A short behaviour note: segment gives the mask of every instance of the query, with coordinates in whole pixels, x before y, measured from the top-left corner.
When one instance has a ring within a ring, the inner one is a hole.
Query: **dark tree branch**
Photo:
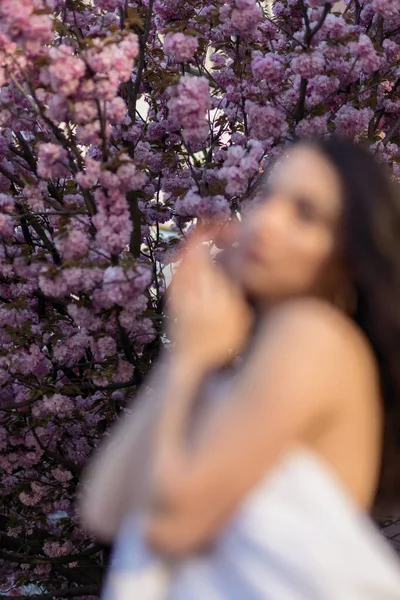
[[[305,106],[306,96],[308,81],[307,79],[302,77],[300,85],[300,90],[299,99],[295,108],[294,115],[294,119],[296,124],[304,118],[305,112]]]
[[[383,141],[383,145],[387,145],[395,135],[400,126],[400,115],[395,122],[389,130]]]
[[[64,589],[54,590],[50,593],[46,594],[38,593],[40,594],[18,595],[19,596],[14,595],[8,596],[7,595],[1,596],[2,600],[12,599],[13,600],[30,600],[34,599],[43,600],[52,600],[55,598],[67,598],[84,596],[91,595],[98,595],[100,591],[100,585],[89,585],[87,586],[73,587],[68,589]]]
[[[135,122],[136,106],[145,63],[145,59],[146,45],[150,32],[153,10],[154,0],[149,0],[144,30],[142,37],[139,36],[139,41],[140,53],[135,82],[133,86],[130,79],[127,86],[128,92],[128,112],[133,124]]]
[[[141,214],[138,205],[137,197],[135,191],[130,191],[126,193],[126,198],[129,206],[132,223],[133,227],[130,240],[130,252],[134,257],[139,258],[140,254],[141,238]]]
[[[89,549],[78,554],[71,554],[67,556],[49,557],[45,557],[29,556],[25,553],[14,552],[6,551],[0,548],[0,558],[1,558],[10,562],[14,562],[19,564],[24,563],[33,565],[56,564],[69,564],[86,558],[102,551],[104,547],[97,545]],[[0,536],[1,541],[3,536]]]

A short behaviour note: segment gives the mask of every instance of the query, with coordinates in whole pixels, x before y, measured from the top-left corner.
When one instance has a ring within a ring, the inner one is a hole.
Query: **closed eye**
[[[315,206],[308,200],[303,198],[296,199],[296,212],[300,219],[306,222],[313,222],[321,220],[321,216]]]

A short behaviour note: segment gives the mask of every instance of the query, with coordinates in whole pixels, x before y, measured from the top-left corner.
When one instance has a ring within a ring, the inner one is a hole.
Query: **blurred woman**
[[[297,142],[262,181],[257,201],[242,221],[235,246],[225,252],[224,269],[212,261],[201,233],[193,236],[173,282],[168,305],[168,334],[174,343],[153,371],[153,396],[144,390],[132,413],[113,431],[110,444],[100,450],[85,480],[82,507],[83,523],[104,541],[118,540],[105,594],[109,599],[230,600],[389,600],[400,599],[400,572],[397,560],[368,517],[377,498],[395,503],[400,499],[396,454],[400,424],[400,208],[387,174],[368,152],[350,142],[332,139]],[[221,374],[237,355],[244,357],[224,378]]]

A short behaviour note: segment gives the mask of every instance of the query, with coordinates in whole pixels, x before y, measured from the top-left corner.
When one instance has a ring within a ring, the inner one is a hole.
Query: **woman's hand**
[[[169,333],[175,345],[175,351],[186,360],[193,361],[202,368],[209,369],[217,368],[229,362],[232,354],[240,351],[247,341],[252,323],[253,315],[237,284],[226,275],[222,268],[215,265],[209,253],[209,247],[205,242],[210,239],[210,233],[197,232],[192,237],[171,285],[167,309],[170,319]]]

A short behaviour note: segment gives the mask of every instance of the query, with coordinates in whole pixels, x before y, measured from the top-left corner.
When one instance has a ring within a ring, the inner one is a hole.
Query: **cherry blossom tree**
[[[109,551],[94,541],[80,526],[75,500],[81,470],[97,443],[124,411],[163,345],[162,322],[165,271],[195,219],[218,219],[222,224],[237,217],[254,196],[261,171],[297,136],[344,134],[365,142],[400,180],[400,0],[351,0],[340,10],[325,0],[276,0],[272,6],[253,0],[20,0],[0,0],[0,400],[1,526],[0,561],[3,596],[18,598],[97,598]],[[169,235],[162,233],[168,223]]]

